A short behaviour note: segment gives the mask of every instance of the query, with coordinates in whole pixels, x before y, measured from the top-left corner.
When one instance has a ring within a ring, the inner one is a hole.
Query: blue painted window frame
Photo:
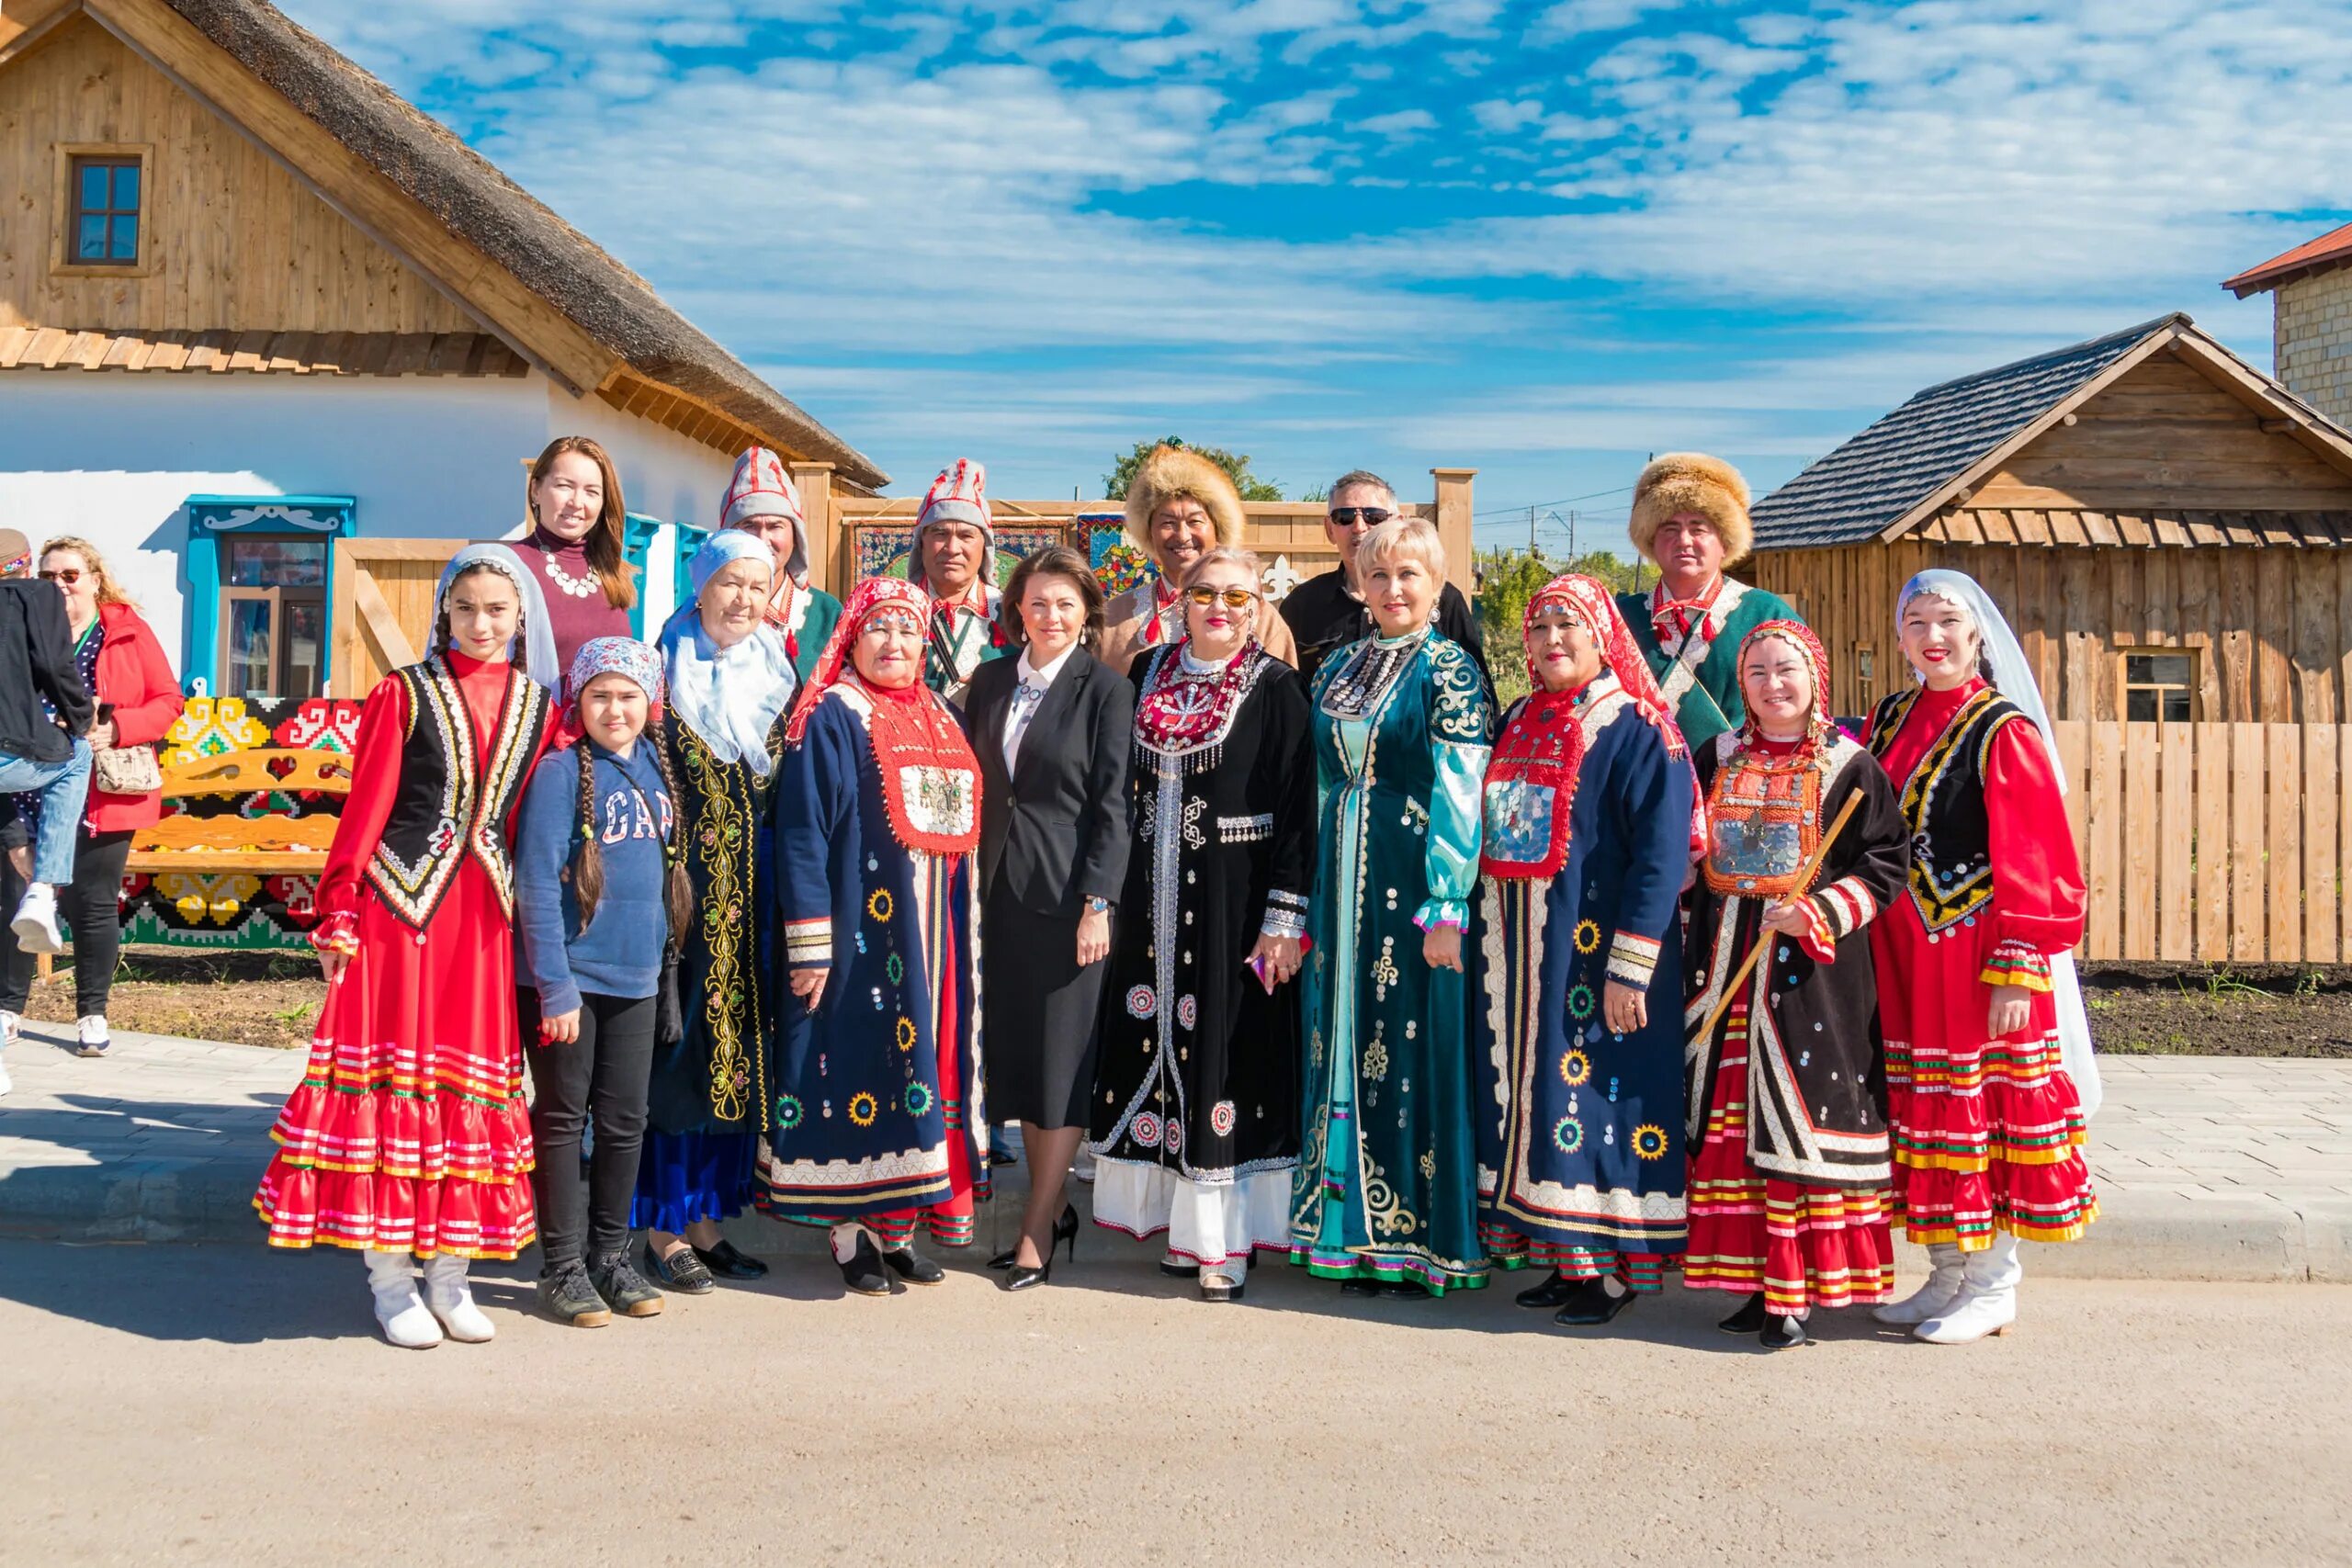
[[[663,525],[660,519],[629,512],[626,515],[624,537],[624,559],[636,570],[637,600],[630,612],[632,636],[641,640],[646,637],[647,568],[652,543]]]
[[[187,540],[184,559],[188,589],[182,665],[184,684],[192,691],[200,679],[205,692],[217,694],[219,613],[221,589],[218,539],[223,535],[248,530],[316,535],[329,539],[329,591],[322,630],[331,667],[334,630],[333,539],[356,535],[356,497],[323,495],[272,495],[235,496],[196,494],[187,498]]]

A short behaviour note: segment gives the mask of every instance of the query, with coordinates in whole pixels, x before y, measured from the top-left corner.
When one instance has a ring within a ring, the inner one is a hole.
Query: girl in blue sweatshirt
[[[662,693],[662,663],[656,649],[630,638],[607,637],[587,641],[573,658],[566,685],[582,742],[548,756],[532,777],[521,810],[515,864],[515,922],[520,957],[522,1032],[536,1092],[531,1112],[543,1264],[537,1289],[540,1306],[558,1320],[586,1327],[608,1324],[615,1310],[633,1317],[659,1314],[664,1299],[628,1261],[628,1216],[644,1134],[662,970],[671,939],[685,923],[691,894],[674,845],[673,793],[659,725],[646,733]],[[594,1133],[584,1204],[578,1169],[583,1121],[593,1113]]]

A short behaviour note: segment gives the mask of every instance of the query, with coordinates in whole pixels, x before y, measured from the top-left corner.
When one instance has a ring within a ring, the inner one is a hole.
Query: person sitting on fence
[[[1305,580],[1280,603],[1280,616],[1296,640],[1300,671],[1310,683],[1323,657],[1373,634],[1374,621],[1355,581],[1354,557],[1366,534],[1400,512],[1395,491],[1385,479],[1367,470],[1356,468],[1334,482],[1328,492],[1324,531],[1340,556],[1340,569]],[[1466,596],[1450,581],[1441,588],[1436,620],[1438,632],[1459,645],[1485,670],[1486,661],[1476,617]]]
[[[1125,528],[1131,539],[1149,557],[1158,573],[1109,602],[1100,659],[1115,672],[1125,675],[1141,651],[1182,641],[1186,634],[1180,585],[1193,566],[1212,547],[1248,547],[1245,513],[1238,490],[1223,468],[1187,447],[1161,445],[1139,467],[1125,496]],[[1280,616],[1269,616],[1261,629],[1262,650],[1295,667],[1299,654],[1289,625]]]
[[[1767,620],[1803,620],[1783,599],[1724,575],[1750,550],[1749,491],[1745,479],[1727,463],[1702,454],[1679,453],[1660,456],[1644,468],[1635,487],[1627,534],[1637,549],[1660,569],[1660,581],[1650,592],[1619,595],[1619,606],[1684,736],[1695,751],[1744,723],[1746,712],[1739,684],[1736,652],[1746,634]]]
[[[28,886],[10,924],[20,946],[33,953],[57,953],[63,946],[57,922],[57,887],[72,881],[75,834],[82,818],[92,761],[86,736],[94,721],[95,706],[77,666],[62,593],[50,582],[14,577],[0,581],[0,795],[29,791],[38,796],[39,809]],[[22,534],[0,530],[0,557],[15,558],[29,552]],[[19,1017],[14,1012],[0,1015],[0,1049],[14,1042]],[[4,1066],[0,1068],[0,1094],[8,1087]]]
[[[2079,1238],[2098,1213],[2082,1145],[2099,1090],[2070,952],[2085,931],[2085,885],[2065,808],[2057,751],[2036,681],[2012,632],[1982,587],[1963,573],[1932,569],[1911,579],[1897,600],[1897,636],[1920,685],[1889,694],[1873,711],[1867,740],[1900,793],[1913,849],[1907,891],[1871,926],[1883,1023],[1895,1192],[1909,1238],[1928,1247],[1934,1271],[1921,1291],[1874,1314],[1934,1343],[1964,1343],[2004,1331],[2016,1318],[2019,1238],[2056,1243]]]

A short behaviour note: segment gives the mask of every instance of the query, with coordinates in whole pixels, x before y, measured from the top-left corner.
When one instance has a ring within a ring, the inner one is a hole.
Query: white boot
[[[409,1254],[402,1252],[382,1252],[370,1249],[364,1252],[377,1319],[389,1343],[400,1348],[424,1348],[438,1345],[444,1336],[421,1297]]]
[[[487,1343],[494,1337],[494,1325],[474,1303],[467,1277],[469,1265],[467,1258],[442,1252],[426,1261],[424,1268],[426,1303],[452,1339],[465,1343]]]
[[[1962,1286],[1964,1256],[1959,1246],[1950,1243],[1936,1243],[1927,1246],[1932,1270],[1924,1284],[1909,1297],[1876,1306],[1871,1314],[1878,1322],[1912,1326],[1938,1316],[1955,1303]]]
[[[1916,1337],[1929,1343],[1951,1345],[1972,1343],[1986,1337],[2005,1334],[2017,1318],[2017,1289],[2023,1273],[2017,1238],[2006,1234],[1996,1234],[1989,1249],[1972,1255],[1966,1264],[1962,1288],[1957,1301],[1938,1317],[1922,1323],[1914,1332]]]

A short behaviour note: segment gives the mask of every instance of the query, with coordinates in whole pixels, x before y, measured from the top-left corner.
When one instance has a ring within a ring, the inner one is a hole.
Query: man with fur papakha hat
[[[1126,532],[1152,560],[1159,574],[1111,601],[1106,607],[1107,628],[1099,658],[1113,670],[1125,673],[1141,651],[1182,639],[1185,634],[1179,591],[1184,574],[1207,550],[1222,546],[1247,547],[1244,510],[1236,486],[1221,468],[1197,453],[1180,446],[1163,445],[1155,448],[1139,467],[1125,499]],[[1258,640],[1266,652],[1295,667],[1299,657],[1288,626],[1269,608],[1258,616]]]
[[[1745,722],[1745,708],[1737,671],[1737,650],[1748,629],[1767,620],[1803,620],[1787,603],[1770,592],[1736,581],[1724,570],[1746,557],[1752,544],[1748,486],[1735,468],[1702,453],[1661,455],[1646,466],[1636,483],[1628,529],[1632,543],[1660,570],[1661,580],[1650,592],[1618,595],[1620,607],[1689,744],[1695,749]]]

